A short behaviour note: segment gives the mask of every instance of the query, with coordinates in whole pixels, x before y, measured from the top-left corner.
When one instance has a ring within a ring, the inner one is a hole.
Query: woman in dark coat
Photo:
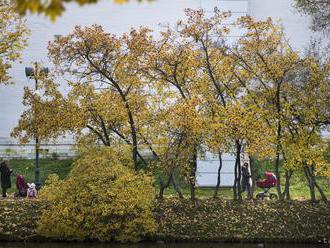
[[[12,171],[8,166],[6,162],[2,162],[0,165],[1,181],[2,193],[2,197],[6,197],[7,195],[6,193],[8,188],[11,188],[11,180],[10,178]]]

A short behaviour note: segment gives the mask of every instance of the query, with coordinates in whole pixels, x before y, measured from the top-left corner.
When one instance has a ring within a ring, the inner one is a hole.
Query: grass
[[[71,168],[73,160],[62,160],[44,159],[40,159],[40,177],[42,184],[44,184],[49,174],[54,174],[52,173],[58,174],[61,179],[64,179],[68,174]],[[16,173],[22,174],[25,178],[27,182],[34,182],[35,178],[35,169],[36,167],[35,160],[23,159],[13,159],[9,161],[9,167]],[[17,179],[13,175],[11,179],[12,181],[12,187],[7,192],[12,193],[16,191],[16,184],[15,180]]]
[[[310,192],[305,178],[303,174],[299,172],[295,172],[292,176],[291,180],[290,193],[292,199],[299,200],[310,200]],[[214,188],[197,188],[196,191],[197,198],[212,198],[214,193]],[[328,199],[330,199],[330,180],[322,178],[318,178],[317,181],[319,183]],[[232,188],[228,187],[221,187],[218,192],[218,198],[232,199],[233,195]],[[190,191],[189,187],[182,181],[179,182],[183,194],[187,197],[189,197]],[[169,187],[169,188],[165,190],[165,196],[176,196],[177,194],[173,187]],[[258,193],[264,191],[261,189],[256,187],[254,195]],[[284,190],[284,181],[285,183],[284,175],[282,175],[282,190]],[[272,188],[269,192],[273,193],[277,193],[276,188]],[[317,199],[321,199],[317,190],[316,188],[316,193]],[[243,198],[248,196],[244,193],[243,193]]]
[[[40,159],[40,166],[41,170],[40,172],[41,182],[44,183],[49,174],[55,173],[58,174],[61,179],[64,179],[68,174],[72,166],[73,160],[68,160]],[[297,172],[292,175],[290,191],[292,199],[304,200],[308,200],[310,196],[309,193],[309,189],[305,179],[302,173]],[[13,169],[17,173],[23,174],[27,182],[33,182],[35,177],[35,160],[21,159],[13,159],[9,161],[9,167]],[[196,194],[198,198],[212,198],[214,193],[214,188],[196,188]],[[185,197],[189,197],[190,191],[189,186],[184,181],[184,179],[177,176],[177,180]],[[231,188],[220,188],[218,194],[219,198],[231,199],[233,195]],[[330,180],[320,179],[318,181],[328,198],[330,198]],[[175,196],[177,195],[173,187],[170,187],[165,190],[165,196]],[[12,188],[8,191],[10,194],[16,191],[15,180],[15,175],[12,178]],[[257,188],[256,187],[255,194],[262,190]],[[276,189],[274,188],[270,191],[276,193]],[[261,170],[258,174],[264,174]],[[281,182],[284,183],[284,177]],[[320,197],[317,192],[317,197],[320,198]],[[243,196],[245,198],[245,192]]]

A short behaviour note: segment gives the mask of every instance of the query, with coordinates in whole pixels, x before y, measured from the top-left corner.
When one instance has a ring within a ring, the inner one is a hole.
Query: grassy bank
[[[240,203],[230,200],[208,200],[198,201],[196,205],[188,200],[182,201],[173,199],[169,199],[158,205],[156,213],[159,221],[159,231],[156,235],[158,239],[173,241],[252,241],[317,242],[322,238],[330,237],[330,207],[324,204],[312,205],[308,202],[294,201],[287,202],[255,201],[244,201]]]
[[[63,160],[41,159],[40,164],[41,171],[40,174],[42,184],[47,179],[48,175],[54,173],[58,174],[61,179],[65,178],[68,174],[72,166],[73,160]],[[307,200],[310,198],[308,184],[307,186],[306,180],[302,172],[295,172],[292,177],[290,190],[292,199],[301,200]],[[35,160],[21,159],[13,159],[9,161],[9,166],[16,172],[23,174],[28,182],[33,182],[35,177]],[[197,188],[196,193],[197,197],[203,199],[212,198],[214,192],[214,188]],[[327,197],[330,198],[330,181],[319,177],[318,181]],[[189,186],[182,177],[177,176],[177,180],[182,190],[183,194],[187,197],[189,196],[190,190]],[[218,195],[222,198],[231,199],[233,195],[231,188],[221,188]],[[176,196],[176,193],[172,187],[165,190],[165,196]],[[258,172],[258,176],[262,176],[265,169],[271,170],[272,165],[268,164],[263,169]],[[8,191],[11,195],[15,190],[15,177],[12,177],[12,188]],[[276,193],[276,188],[270,191]],[[260,189],[256,188],[256,193],[260,191]],[[320,197],[317,191],[317,198],[320,199]],[[281,181],[284,183],[285,179]]]
[[[62,180],[66,177],[71,169],[73,161],[69,159],[67,160],[42,159],[41,159],[40,162],[40,179],[43,184],[47,178],[49,174],[56,173]],[[35,178],[35,169],[36,167],[35,160],[23,159],[13,159],[9,161],[9,167],[16,173],[23,174],[27,182],[34,182]],[[16,180],[15,176],[11,176],[12,184],[12,188],[7,192],[12,193],[16,191],[15,180]]]
[[[37,238],[36,229],[38,217],[41,211],[41,206],[40,202],[36,201],[22,200],[17,200],[7,199],[0,201],[0,240],[9,240],[7,241],[16,240],[33,240]]]
[[[194,204],[188,200],[180,201],[173,198],[169,198],[162,202],[157,204],[155,208],[155,217],[159,225],[158,230],[152,237],[145,237],[148,239],[170,241],[266,241],[317,242],[321,239],[330,237],[330,207],[323,204],[312,205],[307,202],[291,201],[293,202],[245,201],[240,203],[229,200],[202,200]],[[2,200],[0,203],[0,240],[45,240],[45,237],[38,236],[36,232],[37,221],[41,211],[42,204],[38,201],[31,201],[23,200],[19,201],[7,200]]]

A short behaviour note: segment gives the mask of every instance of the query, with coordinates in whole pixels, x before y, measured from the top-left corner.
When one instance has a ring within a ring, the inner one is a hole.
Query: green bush
[[[152,177],[143,173],[135,173],[129,160],[119,160],[123,155],[109,148],[104,148],[100,150],[93,150],[85,153],[75,162],[68,178],[64,180],[60,180],[56,175],[51,175],[45,186],[40,193],[41,200],[46,200],[49,206],[43,212],[38,224],[38,233],[44,236],[65,239],[93,239],[105,241],[113,240],[120,241],[137,241],[144,236],[153,233],[156,229],[156,225],[153,217],[152,210],[155,194]]]

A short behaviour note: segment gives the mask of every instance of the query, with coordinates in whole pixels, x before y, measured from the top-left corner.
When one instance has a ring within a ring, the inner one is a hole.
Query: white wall
[[[199,187],[215,187],[217,183],[218,170],[220,163],[218,155],[206,152],[205,157],[201,158],[200,155],[197,161],[196,184]],[[228,154],[222,154],[222,167],[220,177],[220,182],[221,187],[229,187],[233,186],[234,180],[235,160],[235,156]]]

